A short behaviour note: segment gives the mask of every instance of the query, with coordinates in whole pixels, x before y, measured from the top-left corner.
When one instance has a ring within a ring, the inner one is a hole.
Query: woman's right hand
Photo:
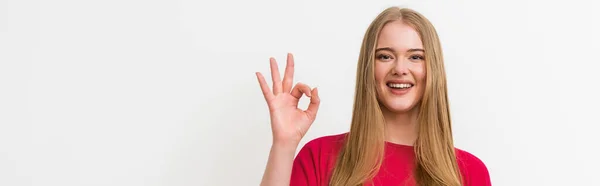
[[[273,136],[273,143],[284,144],[298,145],[300,141],[314,121],[316,117],[320,101],[318,94],[317,88],[311,89],[307,84],[298,83],[292,89],[294,70],[294,62],[293,55],[288,52],[287,59],[287,63],[283,80],[281,80],[276,59],[270,58],[271,75],[273,83],[273,87],[271,91],[263,76],[260,72],[256,73],[258,80],[269,109],[270,115],[271,125]],[[310,97],[310,104],[306,110],[301,110],[298,106],[299,101],[303,94]]]

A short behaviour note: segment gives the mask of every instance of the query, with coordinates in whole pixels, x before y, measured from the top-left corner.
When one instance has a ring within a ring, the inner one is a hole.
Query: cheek
[[[414,73],[415,77],[415,79],[419,85],[418,87],[417,94],[417,98],[416,99],[420,101],[422,98],[425,90],[426,84],[426,68],[424,63],[420,63],[416,69]]]
[[[388,68],[385,64],[377,63],[375,65],[375,71],[374,69],[375,75],[375,79],[377,83],[379,83],[384,80],[388,72]]]
[[[375,66],[374,73],[375,78],[377,99],[381,99],[384,95],[382,95],[384,91],[385,88],[383,84],[382,86],[382,81],[384,81],[389,71],[389,65],[384,64],[380,63],[376,63]]]
[[[412,74],[413,73],[415,80],[421,83],[425,83],[424,82],[426,78],[426,72],[425,63],[418,63],[413,66]]]

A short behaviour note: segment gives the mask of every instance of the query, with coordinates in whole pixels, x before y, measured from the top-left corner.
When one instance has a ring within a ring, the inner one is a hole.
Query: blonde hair
[[[375,51],[377,44],[378,36],[384,25],[390,22],[400,20],[415,29],[419,34],[423,44],[426,63],[426,83],[423,97],[419,104],[418,123],[418,137],[414,145],[415,153],[415,168],[413,177],[418,185],[427,186],[457,186],[461,185],[461,176],[458,167],[453,142],[447,92],[446,77],[444,68],[442,51],[437,33],[431,22],[418,12],[407,8],[391,7],[381,12],[369,26],[364,36],[358,62],[354,107],[350,131],[346,136],[345,143],[338,155],[330,180],[330,186],[337,186],[362,185],[377,174],[382,163],[385,143],[384,130],[385,121],[377,97],[376,82],[374,76]]]

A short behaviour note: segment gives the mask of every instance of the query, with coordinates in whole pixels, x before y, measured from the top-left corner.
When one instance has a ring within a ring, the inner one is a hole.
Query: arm
[[[290,185],[290,179],[294,157],[297,145],[290,144],[292,145],[280,144],[273,144],[270,151],[269,157],[265,171],[262,179],[261,186],[277,186]]]
[[[300,141],[314,121],[317,113],[320,102],[317,89],[312,89],[307,85],[300,83],[296,84],[292,89],[293,80],[294,62],[292,54],[288,54],[287,59],[287,64],[283,81],[281,81],[279,71],[275,59],[270,58],[271,75],[273,82],[273,89],[271,91],[261,73],[256,73],[263,94],[269,108],[272,132],[273,134],[273,141],[264,175],[262,179],[261,186],[289,186],[295,152]],[[306,110],[302,110],[298,108],[299,99],[304,95],[310,97],[310,104]]]

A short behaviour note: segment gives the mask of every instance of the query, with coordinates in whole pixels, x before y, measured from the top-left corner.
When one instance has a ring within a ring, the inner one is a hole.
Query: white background
[[[258,0],[254,1],[142,0],[52,1],[0,0],[0,186],[75,186],[86,185],[137,186],[258,185],[268,156],[271,139],[268,111],[254,74],[258,70],[270,78],[268,58],[274,56],[283,66],[286,53],[291,51],[296,57],[296,80],[319,87],[322,104],[318,118],[301,144],[320,136],[343,133],[349,129],[353,99],[357,57],[364,32],[375,16],[388,6],[406,6],[421,12],[431,20],[438,30],[444,50],[456,146],[475,154],[487,164],[494,186],[600,185],[600,161],[600,112],[600,64],[600,8],[598,2],[513,0],[413,1],[292,1]]]

